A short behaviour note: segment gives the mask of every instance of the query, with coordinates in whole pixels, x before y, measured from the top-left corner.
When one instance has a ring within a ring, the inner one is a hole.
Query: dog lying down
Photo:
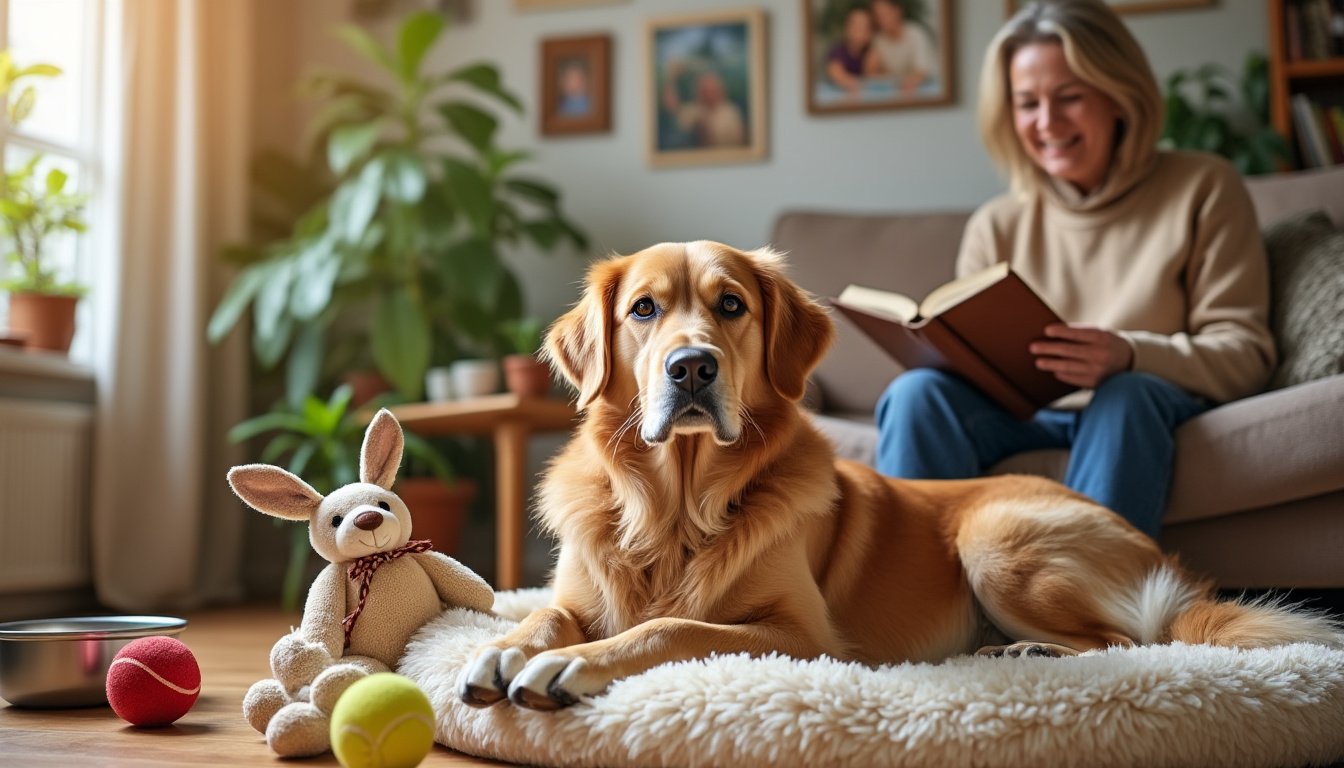
[[[554,367],[577,388],[583,424],[546,471],[538,516],[560,543],[550,606],[530,614],[513,632],[478,649],[463,670],[459,690],[465,703],[486,707],[506,698],[526,708],[553,711],[661,663],[731,653],[827,656],[869,664],[938,660],[970,652],[991,636],[1015,643],[979,650],[988,654],[1066,655],[1113,646],[1178,642],[1250,647],[1303,642],[1344,644],[1339,625],[1318,614],[1272,604],[1221,602],[1121,517],[1052,481],[1020,475],[960,481],[910,481],[885,478],[866,466],[840,459],[798,406],[809,374],[835,333],[827,311],[787,278],[780,256],[765,249],[747,252],[705,241],[657,246],[592,266],[581,301],[548,330],[545,349]]]

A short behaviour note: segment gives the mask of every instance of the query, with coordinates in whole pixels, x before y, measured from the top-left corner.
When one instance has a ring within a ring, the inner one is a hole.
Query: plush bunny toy
[[[494,592],[480,577],[451,558],[430,550],[429,540],[411,541],[411,515],[402,500],[390,491],[401,460],[404,440],[400,425],[388,410],[380,410],[367,428],[361,452],[359,480],[324,497],[298,477],[278,467],[258,464],[233,467],[227,477],[234,492],[255,510],[284,519],[308,522],[312,548],[331,564],[319,573],[309,590],[300,627],[278,641],[269,656],[274,677],[254,683],[243,701],[244,716],[265,736],[274,753],[287,757],[315,755],[329,750],[329,717],[338,697],[351,684],[369,673],[394,669],[413,633],[448,606],[490,611]]]

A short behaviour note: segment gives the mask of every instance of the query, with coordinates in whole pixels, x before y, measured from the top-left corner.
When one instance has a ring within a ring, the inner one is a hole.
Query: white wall
[[[844,115],[809,116],[804,101],[802,0],[727,3],[710,0],[632,0],[569,10],[519,12],[511,0],[475,0],[472,21],[449,30],[431,54],[430,65],[451,66],[486,58],[501,67],[505,83],[528,105],[526,118],[507,121],[501,137],[506,145],[535,152],[532,171],[560,185],[569,214],[590,232],[593,254],[518,255],[532,311],[548,317],[561,312],[576,296],[574,284],[589,256],[609,251],[629,252],[656,241],[708,238],[750,248],[766,242],[773,218],[783,209],[806,207],[858,210],[971,208],[997,192],[1002,183],[982,151],[974,126],[974,97],[983,49],[1004,19],[1002,0],[954,0],[955,104],[945,107]],[[650,17],[753,5],[767,9],[769,153],[764,163],[651,170],[646,163],[645,23]],[[257,134],[266,140],[299,135],[305,110],[277,94],[287,94],[298,73],[312,68],[363,69],[363,63],[330,34],[331,26],[348,20],[349,0],[298,0],[294,3],[262,3],[263,37],[279,46],[263,52],[259,100],[268,107]],[[613,128],[611,134],[541,139],[535,120],[540,40],[544,37],[606,32],[613,35]],[[1210,8],[1127,16],[1161,80],[1173,70],[1215,61],[1239,70],[1247,51],[1266,49],[1266,11],[1262,0],[1219,0]]]

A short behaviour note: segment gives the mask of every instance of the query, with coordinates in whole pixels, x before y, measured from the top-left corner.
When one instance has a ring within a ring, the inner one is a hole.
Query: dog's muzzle
[[[711,350],[699,347],[683,346],[672,350],[664,360],[664,370],[668,386],[664,388],[657,404],[649,410],[640,434],[648,443],[665,442],[676,428],[706,428],[712,430],[717,440],[726,443],[736,439],[736,431],[727,425],[719,388],[714,386],[719,372],[718,360]]]

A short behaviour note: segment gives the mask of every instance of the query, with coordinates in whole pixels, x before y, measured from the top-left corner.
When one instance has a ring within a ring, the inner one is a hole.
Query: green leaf
[[[472,237],[456,243],[447,248],[442,255],[442,262],[449,291],[458,297],[492,297],[497,294],[504,270],[499,257],[489,241]]]
[[[36,93],[32,86],[27,86],[21,91],[19,96],[9,105],[9,120],[12,126],[16,126],[23,122],[31,113],[35,105]]]
[[[540,220],[522,223],[521,227],[526,236],[544,250],[549,250],[555,247],[564,231],[560,224],[552,220]]]
[[[301,436],[290,434],[281,434],[268,441],[259,458],[260,463],[275,464],[283,454],[295,449],[303,440]]]
[[[255,335],[261,340],[271,340],[277,335],[283,317],[287,315],[288,301],[293,275],[293,263],[287,259],[278,259],[270,262],[265,279],[258,292],[253,305],[254,329]]]
[[[336,34],[352,48],[370,61],[382,67],[392,74],[397,74],[397,67],[386,48],[362,28],[354,25],[342,25],[336,29]]]
[[[487,160],[490,176],[496,178],[504,171],[513,166],[530,158],[531,154],[523,150],[503,151],[496,149],[491,149],[487,156]]]
[[[343,242],[356,243],[360,241],[377,210],[382,191],[381,186],[384,163],[381,157],[375,157],[362,168],[359,175],[344,182],[337,190],[332,200],[331,217],[331,229]]]
[[[340,270],[340,260],[333,251],[330,241],[324,238],[305,245],[298,258],[297,268],[299,275],[294,281],[290,302],[290,312],[298,320],[309,321],[315,318],[330,305],[333,287]]]
[[[371,341],[375,361],[380,371],[403,396],[419,400],[422,391],[424,375],[429,363],[431,345],[428,320],[407,289],[403,288],[384,295],[375,312]]]
[[[418,203],[423,197],[427,183],[426,170],[422,160],[416,153],[403,149],[394,149],[385,153],[386,169],[384,180],[384,191],[390,199],[409,204]]]
[[[64,71],[59,67],[48,64],[34,64],[19,70],[15,76],[16,79],[20,77],[33,76],[53,77],[61,75]]]
[[[316,389],[321,371],[323,358],[325,354],[325,330],[319,323],[308,323],[303,325],[293,341],[287,363],[285,380],[286,400],[292,404],[299,404],[308,395]]]
[[[398,44],[398,69],[402,82],[410,84],[417,78],[420,64],[426,52],[433,44],[440,34],[444,26],[444,20],[440,14],[428,11],[423,11],[410,15],[401,27]]]
[[[438,110],[456,133],[481,153],[485,153],[491,145],[498,126],[498,120],[489,113],[467,103],[458,101],[445,103],[438,106]]]
[[[513,178],[504,181],[504,185],[509,191],[536,202],[550,209],[554,209],[559,205],[560,194],[554,187],[541,181],[523,178]]]
[[[253,299],[261,288],[270,270],[266,264],[257,264],[243,269],[235,278],[213,313],[207,327],[207,337],[211,343],[217,343],[224,338],[239,320],[247,306]]]
[[[300,416],[289,412],[278,411],[262,414],[238,423],[227,432],[227,439],[232,443],[238,443],[243,442],[270,431],[279,430],[303,433],[305,426],[305,422]]]
[[[488,237],[492,234],[495,209],[494,199],[489,181],[474,167],[456,158],[446,158],[444,162],[444,182],[456,207],[464,213],[478,236]]]
[[[332,171],[339,175],[343,175],[356,163],[363,159],[378,139],[382,129],[382,119],[377,119],[366,124],[341,126],[332,131],[328,146],[328,160]]]
[[[518,114],[522,114],[523,110],[522,103],[514,96],[503,88],[498,69],[491,64],[479,63],[453,71],[442,78],[442,82],[461,82],[512,107]]]
[[[286,314],[281,318],[274,331],[271,335],[263,337],[257,334],[254,325],[253,350],[259,365],[265,370],[271,370],[281,360],[292,336],[294,328],[294,320]]]
[[[59,169],[51,169],[46,176],[45,183],[46,190],[48,195],[58,195],[63,191],[68,179],[68,174]]]

